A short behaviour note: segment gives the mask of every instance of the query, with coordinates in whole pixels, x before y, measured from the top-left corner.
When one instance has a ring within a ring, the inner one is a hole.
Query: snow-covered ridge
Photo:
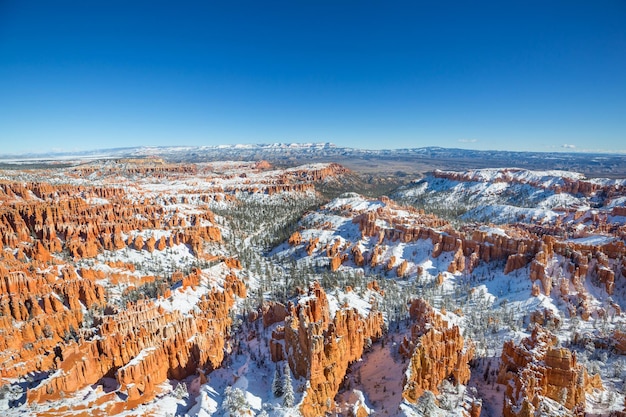
[[[570,212],[583,212],[594,208],[602,212],[611,214],[613,207],[620,207],[624,205],[624,186],[626,180],[616,179],[601,179],[587,180],[583,174],[577,172],[556,170],[536,171],[514,168],[505,169],[484,169],[464,171],[449,171],[437,170],[426,176],[397,191],[392,197],[404,203],[466,221],[492,222],[501,224],[513,222],[552,224],[560,220],[565,220]],[[616,215],[607,221],[620,223]]]
[[[447,178],[457,178],[462,181],[499,182],[512,182],[527,183],[542,188],[548,188],[563,184],[565,179],[572,180],[585,180],[585,175],[576,172],[560,170],[536,171],[514,168],[508,168],[506,169],[481,169],[462,172],[437,170],[433,173],[436,177]]]

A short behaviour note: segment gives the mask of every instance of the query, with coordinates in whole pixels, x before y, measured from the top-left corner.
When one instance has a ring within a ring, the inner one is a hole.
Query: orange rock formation
[[[405,338],[399,349],[401,354],[411,359],[405,376],[403,396],[407,401],[414,403],[427,390],[437,394],[439,385],[446,379],[453,379],[454,383],[467,384],[470,377],[469,361],[473,358],[474,349],[472,344],[466,345],[458,326],[449,324],[424,300],[418,299],[413,301],[410,307],[410,317],[416,321],[411,328],[411,338]]]
[[[326,293],[316,282],[310,289],[307,301],[291,307],[285,322],[284,339],[289,364],[295,376],[307,378],[310,382],[299,410],[306,417],[320,416],[331,410],[334,398],[350,364],[361,357],[365,346],[372,340],[382,336],[383,320],[381,312],[373,310],[364,318],[355,309],[344,306],[331,319]]]
[[[575,415],[584,415],[585,403],[585,392],[590,389],[602,387],[599,377],[591,378],[584,367],[576,361],[576,355],[567,349],[557,347],[557,338],[537,324],[528,338],[523,339],[519,346],[510,341],[505,343],[502,352],[501,363],[497,382],[506,385],[503,413],[504,417],[527,417],[534,416],[544,396],[560,403]]]
[[[154,388],[168,378],[181,379],[200,370],[212,370],[219,366],[223,358],[227,331],[232,321],[228,313],[234,302],[234,296],[245,296],[245,287],[233,274],[226,278],[224,291],[216,290],[205,296],[197,303],[198,311],[191,315],[184,315],[177,311],[166,311],[151,300],[141,300],[135,304],[128,304],[126,309],[102,316],[99,328],[99,337],[92,340],[81,339],[64,347],[60,346],[52,368],[60,371],[37,387],[28,392],[28,402],[38,402],[54,399],[95,383],[106,375],[114,374],[119,384],[119,391],[127,393],[129,406],[150,400],[156,393]],[[197,270],[191,274],[200,274]]]

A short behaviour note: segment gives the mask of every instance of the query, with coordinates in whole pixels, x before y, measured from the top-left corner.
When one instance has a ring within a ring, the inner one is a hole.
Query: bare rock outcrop
[[[530,336],[522,340],[520,344],[516,345],[511,341],[505,342],[502,353],[498,379],[498,383],[506,385],[503,413],[504,417],[527,417],[534,416],[544,397],[560,403],[575,415],[584,416],[585,402],[585,392],[592,388],[601,388],[601,383],[597,377],[591,378],[584,367],[576,361],[576,354],[565,348],[557,347],[557,338],[538,324]]]
[[[233,304],[235,295],[245,296],[245,286],[232,274],[226,278],[223,290],[214,290],[201,298],[193,315],[184,315],[177,311],[167,311],[153,301],[141,300],[135,304],[129,304],[126,309],[102,317],[99,338],[90,341],[80,340],[59,351],[55,366],[60,371],[37,387],[28,391],[28,402],[39,402],[55,399],[94,383],[105,375],[114,374],[119,385],[119,391],[126,394],[131,405],[151,400],[156,393],[156,387],[168,378],[181,379],[194,373],[199,369],[210,371],[217,368],[223,360],[227,331],[232,321],[228,313]]]
[[[355,308],[343,306],[331,318],[326,293],[316,282],[310,289],[307,301],[291,307],[285,322],[284,341],[289,364],[295,376],[307,378],[309,382],[303,401],[300,405],[300,412],[306,417],[319,416],[331,411],[334,398],[350,364],[361,357],[364,349],[370,341],[381,336],[383,329],[383,320],[381,312],[372,310],[363,318]]]
[[[284,321],[288,313],[287,309],[284,304],[277,302],[269,302],[264,304],[262,308],[262,318],[264,327],[268,327],[275,323],[279,322]]]
[[[459,327],[455,325],[451,325],[438,314],[434,310],[427,302],[421,299],[413,300],[410,309],[410,316],[416,322],[412,325],[410,338],[405,338],[399,349],[401,354],[410,358],[409,364],[405,376],[404,386],[402,395],[407,401],[415,403],[422,394],[427,390],[437,394],[439,385],[446,379],[451,379],[456,383],[465,384],[469,381],[470,375],[469,361],[473,358],[474,350],[473,344],[467,344],[461,335]]]

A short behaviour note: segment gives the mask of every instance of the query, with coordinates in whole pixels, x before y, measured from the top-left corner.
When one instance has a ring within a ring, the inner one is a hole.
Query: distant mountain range
[[[422,173],[436,169],[448,169],[459,170],[483,168],[514,167],[530,169],[560,169],[577,171],[591,177],[606,177],[613,178],[626,176],[626,155],[612,154],[545,152],[488,151],[434,147],[376,150],[340,147],[330,143],[276,143],[272,144],[251,144],[204,146],[166,146],[115,148],[86,151],[16,154],[10,155],[0,155],[0,164],[20,164],[50,161],[69,161],[88,159],[102,159],[159,157],[172,162],[208,162],[220,160],[266,160],[274,164],[284,166],[308,162],[337,162],[357,171],[373,173],[406,174]]]

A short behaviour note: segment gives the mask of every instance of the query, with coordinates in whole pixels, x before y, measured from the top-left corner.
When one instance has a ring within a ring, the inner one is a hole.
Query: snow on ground
[[[485,226],[480,226],[478,229],[479,231],[487,233],[487,235],[491,236],[492,235],[496,235],[505,237],[509,237],[505,231],[503,229],[495,227]]]
[[[193,390],[193,399],[195,403],[185,415],[190,417],[195,416],[222,416],[226,414],[223,408],[227,387],[240,390],[243,394],[245,406],[256,415],[264,411],[270,417],[291,417],[300,415],[296,407],[287,407],[283,405],[283,398],[273,396],[272,385],[276,368],[283,369],[284,363],[272,363],[269,357],[269,353],[265,339],[271,336],[272,327],[265,329],[256,328],[261,332],[258,337],[249,340],[245,338],[239,339],[241,344],[235,347],[232,355],[226,359],[223,367],[214,371],[207,375],[207,382],[199,386]],[[292,378],[296,406],[300,401],[305,383],[304,379],[296,380]],[[244,328],[245,333],[252,329]],[[248,326],[249,322],[243,325]]]
[[[559,191],[565,185],[565,180],[584,180],[584,176],[578,173],[565,171],[531,171],[520,169],[483,169],[463,172],[445,172],[459,178],[465,178],[461,181],[429,175],[397,191],[393,196],[400,201],[433,211],[438,212],[444,209],[452,210],[450,215],[455,216],[465,211],[462,221],[490,222],[495,223],[524,222],[553,223],[559,215],[553,210],[559,208],[589,210],[592,205],[607,204],[603,211],[614,206],[624,205],[624,199],[619,197],[614,201],[602,201],[603,196],[591,196],[575,195]],[[592,182],[608,186],[622,187],[624,180],[607,180],[597,179]]]
[[[520,170],[506,169],[509,178],[515,181],[539,184],[541,187],[546,188],[557,185],[561,185],[564,183],[563,179],[576,180],[581,180],[586,179],[584,175],[577,172],[561,170],[550,170],[540,171],[526,170],[524,169]]]
[[[592,235],[584,237],[568,239],[567,242],[571,242],[584,245],[593,245],[597,246],[606,244],[616,240],[616,238],[612,236],[600,235]]]
[[[409,278],[395,281],[403,291],[427,297],[435,308],[447,307],[446,320],[460,326],[466,337],[473,339],[476,344],[478,361],[468,388],[471,397],[483,398],[483,416],[501,416],[504,387],[495,383],[502,346],[507,339],[518,342],[529,334],[530,315],[535,311],[551,310],[561,321],[561,328],[556,332],[561,343],[568,347],[573,336],[566,304],[555,289],[550,297],[544,295],[532,296],[529,266],[504,275],[504,262],[481,263],[470,273],[448,274],[447,267],[452,258],[450,253],[444,253],[436,259],[432,257],[432,243],[427,239],[410,243],[384,241],[380,245],[382,266],[394,255],[396,267],[404,260],[408,261]],[[349,386],[362,392],[367,405],[378,415],[423,415],[417,406],[403,403],[393,396],[392,381],[383,382],[381,375],[375,375],[376,368],[394,370],[393,354],[375,345],[362,362],[355,363],[350,377],[353,381],[366,370],[373,374],[361,377],[361,383]],[[308,216],[301,233],[305,241],[319,236],[321,242],[331,243],[337,240],[351,242],[358,246],[364,254],[373,249],[377,239],[362,239],[351,218],[340,215],[345,208],[355,206],[366,211],[368,206],[362,203],[362,198],[351,195],[330,203],[325,209]],[[357,267],[350,257],[339,269],[340,274],[355,272],[366,275],[377,275],[379,279],[395,279],[394,271],[387,273],[380,267]],[[281,245],[274,253],[286,256],[295,256],[298,262],[309,262],[327,255],[319,250],[310,257],[300,250]],[[609,297],[604,290],[585,282],[592,307],[608,308]],[[528,209],[506,206],[506,210],[512,210],[515,218],[521,213],[527,217],[534,216],[536,221],[541,215],[555,217],[563,214],[548,210]],[[549,261],[548,273],[557,276],[560,270],[567,278],[568,274],[562,266],[564,261],[559,255]],[[596,244],[611,241],[606,236],[595,235],[571,241]],[[341,297],[333,290],[329,290],[329,301],[333,312],[339,308]],[[506,236],[504,229],[483,225],[480,230],[493,234]],[[576,324],[578,331],[593,331],[593,321]],[[434,281],[439,273],[444,277],[443,285],[435,286]],[[619,305],[624,297],[616,293],[612,297]],[[592,396],[588,411],[601,410],[600,406],[594,408]],[[478,333],[471,333],[477,322],[483,330]],[[315,227],[325,223],[332,224],[332,229]],[[460,316],[449,312],[456,308],[462,309]],[[559,198],[553,198],[548,205],[560,203]],[[455,415],[440,409],[441,415]],[[348,304],[357,305],[357,300],[350,300]],[[423,273],[416,277],[418,266]],[[619,399],[612,398],[613,404],[619,403]],[[568,196],[564,201],[574,203]],[[604,411],[608,399],[604,397]],[[391,371],[386,375],[399,373]]]
[[[463,174],[472,181],[488,182],[499,181],[531,183],[537,184],[544,188],[547,188],[554,185],[562,185],[564,177],[571,180],[581,180],[585,178],[584,175],[576,172],[560,170],[548,170],[538,171],[522,169],[510,168],[503,169],[499,168],[486,168],[466,171]],[[441,171],[437,170],[436,172],[445,173],[451,173],[458,174],[458,172],[450,171]]]
[[[64,397],[58,400],[47,402],[43,404],[32,404],[28,408],[24,405],[5,409],[0,408],[3,417],[22,417],[43,413],[43,415],[108,415],[108,402],[112,401],[124,403],[124,397],[112,392],[117,386],[117,382],[110,378],[104,378],[101,384],[89,386],[70,394],[66,393]],[[164,382],[154,389],[158,393],[154,399],[146,404],[139,405],[130,410],[124,410],[114,415],[122,417],[129,417],[141,415],[148,415],[158,417],[183,416],[190,405],[189,398],[178,398],[174,393],[174,386],[168,382]],[[105,396],[109,401],[102,402]]]
[[[318,170],[322,170],[327,168],[331,165],[328,163],[311,163],[309,164],[301,165],[299,166],[285,169],[284,172],[292,172],[296,173],[303,170],[307,170],[311,171]]]
[[[548,209],[516,207],[511,205],[496,204],[492,205],[480,206],[470,210],[461,216],[465,221],[492,222],[498,224],[521,222],[532,223],[552,223],[563,214]]]
[[[589,180],[590,182],[606,186],[612,186],[617,188],[624,187],[626,186],[626,179],[618,179],[598,178],[594,178]]]
[[[434,410],[439,415],[458,415],[474,391],[483,401],[483,416],[501,415],[504,387],[494,383],[502,346],[505,340],[518,340],[527,335],[528,318],[532,311],[550,309],[564,321],[558,335],[562,344],[569,343],[574,332],[598,332],[603,323],[574,321],[568,317],[564,304],[556,295],[532,297],[528,266],[504,276],[502,263],[481,264],[470,274],[451,274],[446,271],[451,258],[450,252],[432,259],[433,244],[427,239],[409,243],[384,241],[381,246],[383,265],[394,255],[396,266],[407,259],[410,279],[396,280],[402,292],[416,291],[406,296],[425,296],[438,308],[447,305],[446,320],[469,332],[472,321],[498,319],[486,332],[473,336],[480,356],[469,385],[447,395],[458,406],[452,410]],[[257,415],[263,411],[270,417],[298,416],[296,408],[283,406],[282,399],[274,396],[271,387],[275,369],[284,365],[271,363],[266,341],[274,327],[262,330],[259,325],[240,320],[243,333],[232,338],[228,356],[223,367],[210,373],[203,385],[197,376],[182,381],[189,390],[189,397],[179,398],[173,393],[177,380],[162,385],[162,391],[155,400],[123,415],[148,414],[158,416],[182,415],[195,416],[222,416],[226,387],[241,390],[248,408]],[[459,197],[479,201],[497,201],[509,189],[522,192],[529,201],[539,201],[536,208],[525,208],[512,205],[486,205],[467,216],[473,218],[482,216],[490,222],[500,223],[517,220],[550,222],[562,214],[550,210],[557,206],[584,205],[582,199],[566,194],[551,194],[526,184],[509,187],[505,182],[489,184],[483,183],[507,175],[517,181],[538,183],[543,187],[556,186],[563,177],[581,179],[581,174],[558,171],[533,172],[522,170],[479,170],[473,172],[473,181],[467,185],[444,179],[430,179],[406,190],[406,195],[417,196],[429,190],[452,191],[440,201],[452,204]],[[397,355],[398,344],[408,327],[399,327],[403,330],[385,337],[385,343],[375,343],[362,360],[352,365],[349,375],[350,386],[337,400],[342,407],[347,407],[360,400],[378,416],[423,416],[419,406],[406,404],[401,398],[402,378],[406,364]],[[326,254],[320,248],[335,241],[356,243],[364,253],[375,247],[375,239],[361,239],[361,233],[351,217],[343,215],[349,210],[363,212],[375,210],[386,204],[351,193],[340,196],[301,221],[307,227],[301,231],[304,241],[320,238],[317,251],[311,256],[286,244],[280,245],[269,255],[285,258],[294,256],[300,264],[310,263]],[[128,248],[99,255],[94,264],[87,259],[80,264],[111,273],[117,271],[103,263],[107,261],[120,261],[138,266],[135,276],[162,274],[191,267],[196,260],[186,245],[178,245],[170,249],[149,253]],[[202,270],[201,284],[195,288],[174,288],[171,297],[156,302],[165,309],[188,313],[208,289],[221,287],[226,270],[219,264]],[[355,308],[365,317],[372,307],[369,301],[376,293],[359,288],[347,292],[342,288],[326,289],[332,316],[344,305]],[[207,190],[218,185],[214,180],[157,184],[147,180],[138,185],[145,193],[143,197],[157,198],[158,193],[167,192]],[[588,398],[588,411],[600,415],[623,404],[624,396],[616,393],[611,400],[606,393],[594,392]],[[381,273],[382,268],[357,268],[351,260],[341,266],[339,273],[348,271],[389,281],[395,280],[394,272]],[[284,204],[285,196],[278,193],[273,195],[241,193],[237,199],[249,202],[261,201],[265,204]],[[88,403],[103,394],[89,386],[70,399],[75,404]],[[187,214],[196,213],[199,193],[190,195],[188,204],[170,204],[168,208]],[[604,290],[584,282],[595,306],[606,306],[608,296]],[[585,244],[609,243],[612,239],[598,234],[569,240]],[[214,169],[229,170],[237,176],[241,162],[211,164]],[[604,373],[602,378],[617,388],[626,375],[622,372],[611,375]],[[252,185],[275,175],[270,171],[251,175],[248,179]],[[146,230],[130,234],[159,238],[169,232]],[[305,380],[293,380],[297,403],[306,384]],[[484,226],[479,229],[494,234],[507,236],[501,228]],[[240,177],[222,181],[221,186],[241,185]],[[250,282],[255,289],[261,272],[249,272]],[[619,359],[610,355],[608,369],[618,369]],[[435,287],[433,283],[440,272],[444,278],[443,285]],[[212,206],[227,207],[230,203],[224,201],[205,203]],[[613,298],[623,306],[625,297],[616,293]],[[624,205],[625,200],[617,199],[610,203],[614,206]],[[458,315],[449,312],[457,305],[463,313]],[[250,339],[241,335],[250,333],[255,329],[257,336]],[[92,199],[90,204],[106,204],[106,200]],[[558,268],[559,259],[552,259],[551,267]],[[268,258],[263,260],[265,267],[275,261]],[[8,416],[21,415],[16,408]],[[318,169],[322,166],[310,165],[309,169]],[[423,273],[416,278],[418,266]],[[142,351],[139,356],[150,353]]]
[[[344,307],[355,308],[361,317],[367,317],[369,314],[372,306],[369,301],[373,297],[378,298],[381,296],[374,291],[366,290],[363,296],[358,295],[355,291],[350,291],[346,292],[336,288],[326,294],[330,305],[338,309]]]
[[[364,354],[363,359],[354,364],[349,375],[350,380],[349,387],[355,387],[362,391],[366,402],[374,411],[376,416],[398,416],[399,406],[402,401],[403,379],[404,371],[408,362],[402,360],[398,353],[398,345],[408,330],[405,328],[404,332],[385,337],[385,343],[376,343]]]
[[[167,311],[179,311],[183,314],[186,314],[195,307],[202,297],[204,295],[208,294],[208,287],[201,285],[194,288],[190,287],[184,289],[182,288],[178,288],[172,291],[172,295],[166,299],[160,297],[156,302],[157,305],[162,307]]]
[[[607,205],[608,208],[618,207],[622,206],[626,206],[626,196],[624,197],[618,197],[611,200]]]
[[[566,193],[559,193],[548,196],[538,203],[536,207],[547,210],[553,209],[559,207],[578,208],[582,209],[586,208],[588,209],[589,207],[584,198],[575,197],[570,194]]]
[[[375,211],[377,208],[386,206],[380,201],[372,201],[354,193],[346,193],[330,202],[324,206],[324,209],[332,211],[332,210],[339,211],[347,209],[357,212]]]
[[[96,258],[96,262],[93,266],[94,269],[106,270],[105,262],[121,262],[135,265],[136,271],[141,272],[142,275],[161,275],[166,271],[172,272],[186,269],[197,261],[188,246],[184,244],[178,244],[162,251],[154,250],[152,253],[144,250],[138,250],[128,247],[114,251],[106,251],[100,254]],[[89,264],[89,259],[82,263]]]
[[[110,202],[108,199],[102,198],[90,197],[92,198],[87,198],[86,201],[89,205],[103,205],[110,204]]]

